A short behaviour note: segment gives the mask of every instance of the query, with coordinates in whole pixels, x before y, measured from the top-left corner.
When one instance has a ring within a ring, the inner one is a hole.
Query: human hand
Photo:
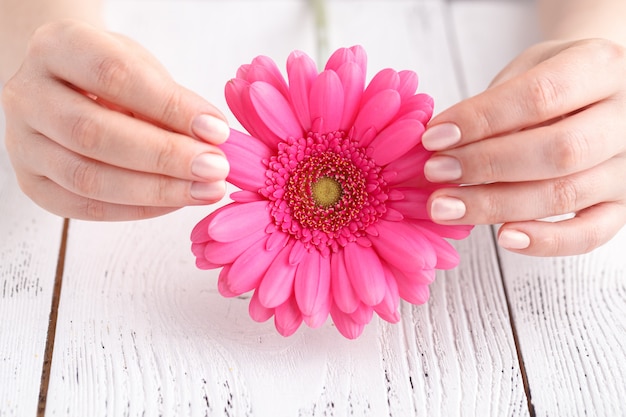
[[[227,139],[229,132],[225,117],[213,106],[199,96],[175,83],[162,66],[143,48],[127,38],[72,21],[50,23],[38,29],[32,37],[27,55],[20,69],[5,85],[2,98],[6,117],[6,146],[22,190],[43,208],[62,216],[94,220],[121,220],[147,218],[167,213],[183,206],[213,203],[223,197],[229,166],[218,145]]]
[[[545,42],[528,49],[501,72],[487,91],[452,106],[433,119],[423,137],[424,147],[435,152],[423,170],[431,182],[469,184],[473,185],[436,190],[429,199],[429,213],[434,221],[444,224],[503,224],[498,233],[498,243],[509,250],[530,255],[553,256],[586,253],[608,241],[626,222],[626,49],[615,43],[598,39],[572,42]],[[535,220],[575,212],[574,218],[555,222]]]

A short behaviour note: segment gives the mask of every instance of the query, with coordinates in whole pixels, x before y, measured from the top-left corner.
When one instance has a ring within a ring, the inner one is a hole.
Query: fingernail
[[[456,180],[461,177],[462,173],[460,162],[455,158],[448,156],[435,156],[427,161],[424,167],[424,173],[427,179],[432,182],[443,182]]]
[[[230,134],[230,128],[223,120],[211,115],[204,114],[196,117],[192,124],[192,129],[195,134],[207,142],[215,144],[220,144],[226,141]]]
[[[502,230],[498,237],[498,244],[503,247],[507,249],[524,249],[528,248],[530,244],[530,240],[529,236],[522,232],[515,230]]]
[[[225,193],[225,182],[221,181],[209,183],[197,182],[192,183],[190,190],[191,197],[198,200],[215,201],[221,199]]]
[[[445,149],[455,144],[461,140],[461,132],[459,127],[452,123],[444,123],[442,124],[436,125],[427,129],[422,136],[422,144],[427,150],[436,151]]]
[[[230,167],[226,158],[217,154],[205,153],[197,156],[193,161],[191,167],[191,172],[195,175],[201,178],[214,181],[217,180],[222,180],[226,178],[229,172]]]
[[[450,197],[439,197],[434,199],[431,205],[431,217],[435,220],[445,221],[450,220],[456,220],[461,218],[465,215],[466,207],[462,201],[456,198]]]

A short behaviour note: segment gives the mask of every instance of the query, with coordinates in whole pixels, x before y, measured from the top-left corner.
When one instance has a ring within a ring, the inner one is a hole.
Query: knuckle
[[[106,93],[107,97],[112,101],[122,96],[132,83],[133,77],[133,72],[131,64],[126,60],[121,57],[113,55],[109,55],[98,58],[94,65],[93,73],[96,81]]]
[[[102,124],[96,114],[81,114],[77,116],[71,121],[70,134],[69,138],[72,144],[82,151],[82,153],[89,155],[97,155],[102,145],[102,139],[103,135],[102,128]]]
[[[528,99],[524,101],[530,106],[527,110],[535,119],[544,120],[549,118],[557,111],[561,104],[564,86],[559,85],[551,76],[544,74],[531,78],[527,88]]]
[[[83,211],[86,219],[97,221],[101,221],[106,220],[106,212],[105,203],[101,201],[89,198],[87,198],[84,203]]]
[[[160,145],[159,149],[156,152],[154,159],[154,169],[156,173],[167,174],[172,173],[172,165],[176,164],[180,164],[181,160],[178,147],[175,142],[169,138],[165,138],[167,139],[159,141]]]
[[[173,188],[170,180],[168,177],[160,175],[154,183],[154,188],[150,198],[152,205],[160,207],[167,206],[172,204],[169,191]]]
[[[565,130],[559,129],[555,134],[551,143],[551,153],[552,161],[559,174],[563,175],[578,171],[588,158],[590,150],[590,144],[586,135],[577,129],[569,129]]]
[[[571,180],[567,178],[559,178],[554,180],[551,191],[550,203],[553,212],[552,215],[557,215],[570,213],[576,210],[579,199],[579,193],[576,184]]]
[[[91,196],[98,195],[102,187],[101,177],[97,166],[82,159],[75,159],[67,171],[69,178],[71,189],[77,194],[85,196]]]
[[[157,111],[157,116],[167,126],[179,124],[184,112],[184,100],[182,92],[177,88],[173,88],[165,94],[165,98]]]
[[[480,210],[481,214],[480,214],[484,219],[484,223],[490,224],[501,223],[504,219],[504,210],[501,198],[499,198],[499,194],[495,192],[487,192],[478,200],[482,202],[482,206]]]

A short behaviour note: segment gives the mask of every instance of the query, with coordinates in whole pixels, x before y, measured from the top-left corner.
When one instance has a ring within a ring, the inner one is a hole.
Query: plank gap
[[[530,417],[536,417],[536,414],[532,400],[531,392],[526,370],[523,356],[518,336],[518,332],[516,326],[513,316],[513,310],[509,295],[502,265],[502,260],[500,256],[500,251],[496,248],[496,256],[498,268],[502,284],[510,325],[518,361],[525,393],[526,394],[528,409]],[[496,231],[496,227],[492,225],[491,229],[492,241],[496,244],[497,240]]]
[[[69,224],[69,218],[64,220],[59,251],[51,304],[46,342],[40,382],[40,387],[37,413],[37,417],[45,417],[47,396],[50,379],[50,374],[53,356],[55,338],[58,316],[58,312],[65,264],[67,243]]]

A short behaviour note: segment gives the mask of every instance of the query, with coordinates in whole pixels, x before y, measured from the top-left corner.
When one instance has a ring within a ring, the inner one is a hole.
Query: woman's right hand
[[[229,166],[218,146],[228,138],[229,130],[225,117],[218,109],[196,94],[178,85],[158,62],[144,48],[127,38],[74,21],[61,21],[44,25],[34,33],[21,68],[4,86],[2,101],[6,118],[6,145],[20,186],[29,197],[45,209],[65,217],[95,220],[128,220],[158,216],[184,206],[214,203],[223,197]]]

